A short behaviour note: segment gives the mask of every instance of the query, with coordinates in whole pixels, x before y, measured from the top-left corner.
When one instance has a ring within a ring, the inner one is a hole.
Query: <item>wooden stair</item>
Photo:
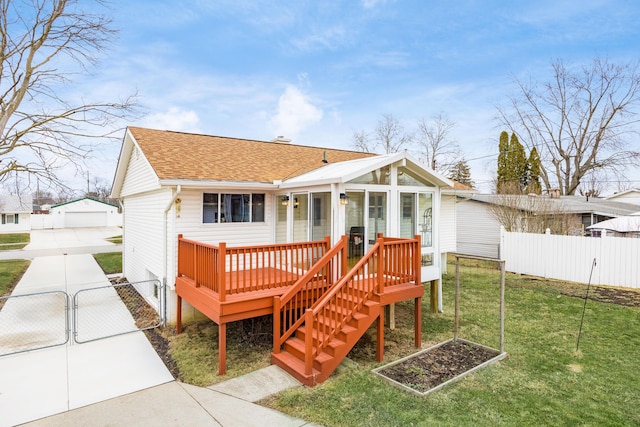
[[[324,382],[339,365],[356,343],[379,316],[381,308],[380,304],[372,300],[362,301],[362,306],[359,310],[354,312],[346,323],[327,344],[320,353],[313,358],[312,372],[309,374],[305,373],[305,342],[306,336],[309,332],[306,324],[301,325],[292,337],[285,341],[283,348],[279,353],[272,353],[272,362],[286,371],[299,381],[308,386],[312,386]],[[331,313],[342,317],[344,309],[338,305],[331,305],[330,309]],[[328,328],[330,323],[329,319],[318,316],[318,322]],[[317,342],[318,331],[312,328],[310,332],[313,337],[314,349]]]

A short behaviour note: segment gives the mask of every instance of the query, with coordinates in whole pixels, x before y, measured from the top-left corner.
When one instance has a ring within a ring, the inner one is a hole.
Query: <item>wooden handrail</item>
[[[279,353],[281,346],[305,320],[304,311],[308,308],[324,294],[327,289],[331,289],[335,280],[342,277],[342,273],[346,268],[347,237],[343,236],[339,242],[326,252],[324,256],[319,260],[301,277],[295,283],[287,292],[280,296],[274,296],[274,352]],[[323,270],[326,274],[320,274]]]
[[[330,245],[330,239],[306,242],[249,246],[229,247],[224,242],[214,245],[186,239],[179,235],[178,240],[178,277],[186,277],[192,279],[197,287],[205,287],[217,293],[221,302],[225,301],[228,295],[265,289],[280,286],[290,286],[302,274],[312,267],[316,261],[326,253]]]

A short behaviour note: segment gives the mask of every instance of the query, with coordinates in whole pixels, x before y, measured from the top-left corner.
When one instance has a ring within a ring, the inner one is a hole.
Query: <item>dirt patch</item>
[[[454,341],[452,340],[434,348],[419,353],[391,366],[377,371],[380,374],[410,388],[423,393],[488,361],[501,354],[497,351],[465,341],[460,340]]]
[[[159,327],[161,321],[157,312],[138,292],[133,285],[129,284],[126,278],[119,277],[110,279],[111,283],[134,319],[138,328],[142,329],[154,349],[174,378],[181,380],[182,376],[175,361],[170,354],[170,348],[169,341],[165,336],[163,328]]]

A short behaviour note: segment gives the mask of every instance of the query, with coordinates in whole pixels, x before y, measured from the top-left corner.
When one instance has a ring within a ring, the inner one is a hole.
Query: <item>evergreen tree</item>
[[[506,185],[509,179],[509,164],[508,160],[509,148],[509,137],[508,132],[504,131],[500,134],[499,147],[498,163],[497,172],[497,180],[496,191],[499,195],[505,191]]]
[[[524,191],[528,183],[528,164],[526,154],[524,148],[518,139],[515,133],[513,133],[509,144],[509,152],[508,159],[510,172],[510,179],[514,187],[514,191],[519,191],[520,192]]]
[[[470,187],[474,189],[474,184],[471,177],[470,169],[465,159],[459,161],[450,168],[448,178]]]
[[[541,168],[541,161],[536,147],[533,147],[530,153],[528,161],[529,171],[529,177],[527,187],[527,193],[542,194],[542,188],[540,180]]]

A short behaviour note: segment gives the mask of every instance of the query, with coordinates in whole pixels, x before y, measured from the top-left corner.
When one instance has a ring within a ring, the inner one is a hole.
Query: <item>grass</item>
[[[417,397],[396,388],[370,373],[370,369],[379,366],[375,361],[375,330],[370,330],[349,354],[350,363],[345,364],[324,383],[313,388],[294,388],[260,403],[264,405],[324,426],[485,425],[580,425],[616,426],[640,424],[640,374],[637,368],[637,350],[640,346],[640,308],[589,300],[586,305],[585,320],[578,352],[576,345],[587,285],[551,281],[509,274],[506,280],[506,304],[505,349],[508,353],[507,359],[483,369],[425,398]],[[499,271],[484,264],[470,262],[461,267],[460,337],[495,348],[499,347]],[[206,385],[221,380],[216,375],[217,329],[214,323],[189,324],[190,332],[171,339],[171,353],[179,366],[196,365],[203,359],[202,368],[192,368],[185,381]],[[423,348],[453,337],[454,276],[450,274],[444,277],[444,313],[428,314],[427,297],[423,305]],[[412,344],[412,303],[396,304],[396,331],[385,330],[385,361],[389,362],[416,351]],[[265,345],[247,346],[233,332],[228,331],[228,374],[224,379],[239,375],[249,368],[235,365],[246,359],[255,369],[267,364],[271,345],[269,336]]]
[[[93,256],[101,267],[105,274],[122,273],[122,252],[112,252],[110,253],[106,253],[94,254]]]
[[[23,275],[30,263],[28,260],[0,260],[0,296],[2,296],[10,293]]]
[[[15,250],[24,248],[30,241],[30,233],[13,233],[11,234],[0,234],[0,250]]]
[[[122,235],[118,235],[120,236],[115,236],[105,239],[106,240],[112,243],[117,244],[121,244],[122,242]]]

